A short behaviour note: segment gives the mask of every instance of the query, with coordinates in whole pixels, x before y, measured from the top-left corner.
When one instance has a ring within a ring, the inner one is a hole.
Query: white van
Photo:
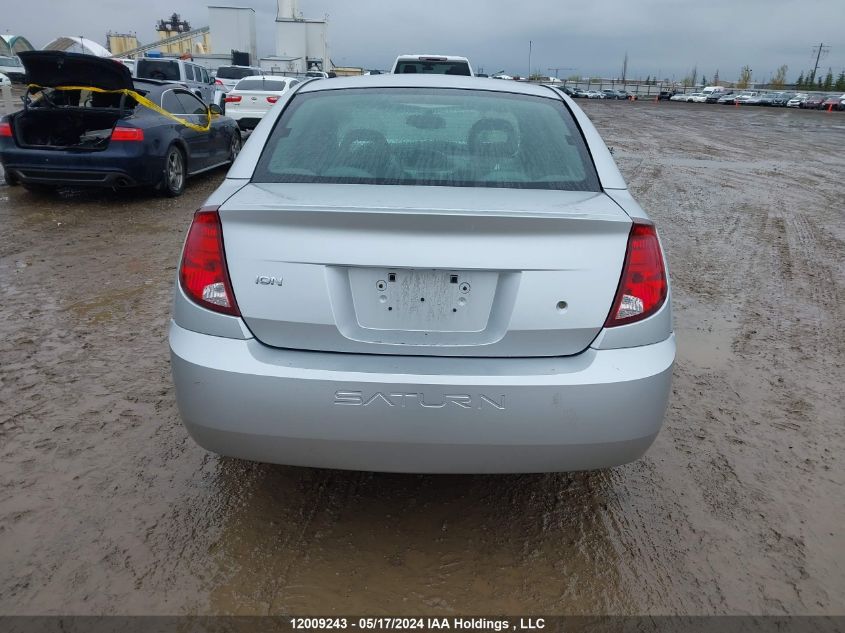
[[[706,86],[701,92],[702,94],[707,95],[724,93],[728,92],[726,88],[722,86]]]
[[[140,79],[150,79],[173,82],[182,84],[203,101],[207,104],[213,103],[215,89],[214,80],[209,74],[206,68],[189,61],[171,58],[145,58],[137,59],[134,76]]]

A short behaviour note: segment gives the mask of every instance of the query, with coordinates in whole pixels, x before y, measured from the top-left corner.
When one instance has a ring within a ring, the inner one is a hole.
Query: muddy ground
[[[844,486],[845,412],[845,203],[845,114],[682,104],[588,103],[586,108],[611,146],[635,195],[659,225],[671,265],[679,346],[673,393],[664,428],[644,460],[608,472],[522,476],[415,476],[310,470],[247,463],[208,454],[191,442],[180,423],[170,382],[166,338],[171,290],[180,244],[192,213],[225,175],[222,170],[194,180],[177,201],[133,192],[46,196],[0,187],[0,614],[193,613],[537,613],[832,614],[845,612]]]

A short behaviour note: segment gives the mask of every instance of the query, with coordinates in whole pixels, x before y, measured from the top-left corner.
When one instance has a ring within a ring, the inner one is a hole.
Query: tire
[[[11,186],[16,186],[20,184],[16,178],[8,171],[5,169],[3,173],[4,177],[4,181],[6,185]]]
[[[232,138],[230,142],[230,147],[229,158],[230,164],[234,162],[240,152],[242,145],[242,141],[240,133],[236,130],[232,133]]]
[[[184,192],[187,175],[187,163],[183,152],[176,145],[171,145],[168,150],[165,156],[162,180],[159,186],[160,193],[167,197],[178,197]]]

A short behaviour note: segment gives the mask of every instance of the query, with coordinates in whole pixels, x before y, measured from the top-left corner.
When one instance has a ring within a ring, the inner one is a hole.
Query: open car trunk
[[[36,87],[28,89],[24,111],[15,115],[13,121],[15,141],[22,147],[48,149],[104,150],[108,145],[112,131],[118,120],[130,115],[136,105],[134,99],[116,91],[133,88],[132,78],[128,69],[118,61],[94,56],[58,51],[27,51],[19,55],[26,71],[26,82]],[[99,92],[92,90],[56,90],[66,86],[88,87],[113,92]]]
[[[103,150],[108,146],[113,128],[118,120],[127,114],[123,111],[116,109],[46,107],[44,108],[31,108],[15,116],[14,121],[14,130],[17,143],[23,147],[46,149],[66,149],[73,148],[92,151]]]

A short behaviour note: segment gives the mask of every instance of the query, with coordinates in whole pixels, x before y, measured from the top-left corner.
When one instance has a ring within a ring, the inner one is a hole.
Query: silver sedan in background
[[[292,465],[364,470],[439,473],[543,472],[605,468],[635,460],[648,449],[660,429],[667,404],[675,352],[668,273],[656,228],[632,197],[611,156],[589,119],[570,98],[549,87],[487,79],[417,74],[309,81],[287,92],[260,122],[221,186],[196,213],[185,242],[176,288],[170,339],[173,378],[182,419],[193,439],[209,450],[234,457]]]

